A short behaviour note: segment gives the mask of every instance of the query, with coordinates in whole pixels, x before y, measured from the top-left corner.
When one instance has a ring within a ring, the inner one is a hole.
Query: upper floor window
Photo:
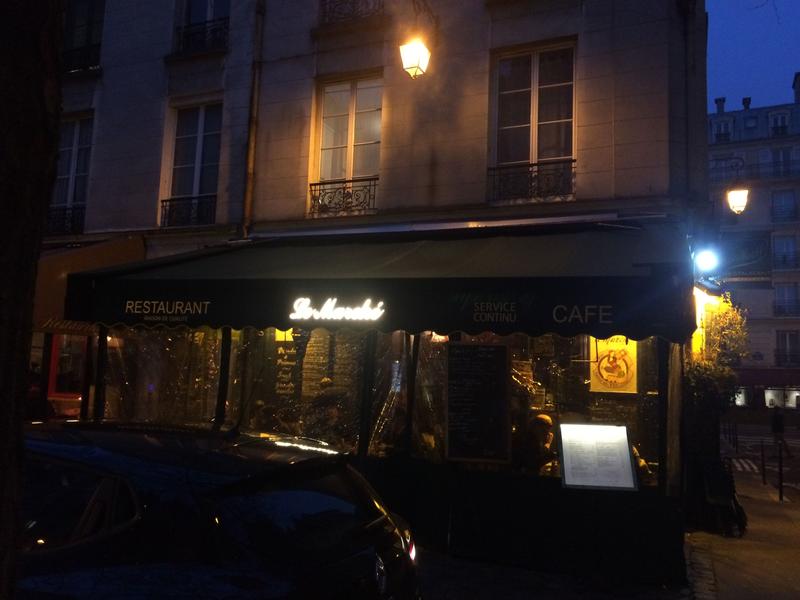
[[[99,68],[100,50],[102,34],[105,0],[68,0],[64,7],[63,69],[67,72],[90,70]]]
[[[774,312],[776,316],[796,316],[800,313],[798,303],[798,290],[797,283],[776,283],[774,286],[775,299]]]
[[[93,120],[89,117],[84,119],[69,120],[62,123],[60,129],[56,180],[48,216],[47,232],[51,234],[64,233],[82,233],[83,229],[91,151]]]
[[[499,58],[496,64],[492,156],[495,167],[490,170],[489,183],[489,200],[493,202],[525,201],[545,199],[564,199],[573,192],[574,81],[574,47],[527,52]]]
[[[798,265],[798,260],[796,246],[796,240],[794,236],[777,236],[773,238],[773,264],[776,269],[796,268]]]
[[[319,149],[319,184],[312,185],[312,213],[374,209],[375,187],[379,172],[380,158],[382,100],[382,79],[359,79],[353,81],[325,85],[321,90],[321,99]]]
[[[791,151],[791,147],[785,147],[783,148],[775,148],[771,150],[772,164],[772,175],[776,177],[792,176]]]
[[[776,331],[776,365],[781,366],[796,365],[800,363],[800,332],[796,330],[788,330],[780,331]]]
[[[176,40],[177,44],[176,53],[195,53],[222,50],[227,49],[228,39],[230,4],[229,0],[186,0],[184,22],[178,29]]]
[[[171,197],[162,202],[162,226],[200,225],[214,223],[216,206],[222,113],[222,104],[210,104],[178,110],[172,170],[171,189]]]
[[[720,121],[715,121],[713,125],[714,138],[714,142],[726,142],[730,141],[731,137],[731,126],[730,121],[726,120]]]
[[[774,113],[770,114],[770,131],[772,136],[780,136],[788,134],[789,115],[785,112],[781,112],[779,113]]]
[[[744,118],[744,127],[748,129],[752,129],[758,126],[758,118],[754,116],[748,116]]]
[[[574,48],[561,49],[530,53],[499,59],[497,67],[496,134],[495,161],[498,166],[512,164],[571,159],[573,155]]]
[[[797,208],[794,190],[777,190],[772,192],[772,213],[773,221],[793,221],[797,219]]]

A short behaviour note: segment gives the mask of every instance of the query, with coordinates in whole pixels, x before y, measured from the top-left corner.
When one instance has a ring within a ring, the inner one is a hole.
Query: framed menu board
[[[631,451],[625,426],[586,424],[560,424],[560,437],[562,481],[565,487],[623,490],[636,490],[637,486]]]
[[[448,347],[448,366],[446,447],[448,460],[481,461],[510,461],[510,426],[507,388],[509,374],[507,347],[498,345],[458,344],[451,343]]]

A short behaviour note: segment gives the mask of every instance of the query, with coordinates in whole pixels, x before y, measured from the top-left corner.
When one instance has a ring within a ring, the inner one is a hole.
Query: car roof
[[[81,464],[86,467],[129,479],[140,486],[164,488],[186,484],[215,487],[278,471],[289,472],[302,470],[303,465],[332,465],[343,461],[345,456],[316,441],[288,436],[265,434],[259,436],[176,427],[158,427],[151,425],[133,425],[51,422],[27,426],[25,438],[28,455]]]

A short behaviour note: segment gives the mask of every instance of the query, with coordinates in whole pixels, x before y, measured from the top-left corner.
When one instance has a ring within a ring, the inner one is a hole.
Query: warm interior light
[[[427,69],[431,54],[427,47],[421,39],[416,38],[399,47],[404,70],[414,79],[425,73]]]
[[[745,210],[748,200],[749,189],[735,189],[727,191],[727,199],[730,210],[736,214],[740,214]]]

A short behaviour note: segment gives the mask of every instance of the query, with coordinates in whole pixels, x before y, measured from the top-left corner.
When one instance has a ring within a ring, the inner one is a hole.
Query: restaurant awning
[[[120,237],[101,242],[77,247],[62,248],[43,252],[38,262],[36,287],[33,310],[33,327],[35,331],[82,335],[94,334],[94,326],[90,323],[69,320],[64,314],[65,297],[68,273],[109,267],[126,263],[142,261],[146,255],[142,236]]]
[[[583,332],[599,337],[621,334],[638,340],[655,334],[680,343],[688,338],[694,327],[691,260],[685,232],[676,224],[626,225],[596,225],[545,231],[527,227],[483,228],[449,231],[286,238],[239,243],[118,268],[73,274],[69,277],[66,318],[108,325],[146,326],[278,327],[376,328],[385,331],[481,332],[576,335]]]

